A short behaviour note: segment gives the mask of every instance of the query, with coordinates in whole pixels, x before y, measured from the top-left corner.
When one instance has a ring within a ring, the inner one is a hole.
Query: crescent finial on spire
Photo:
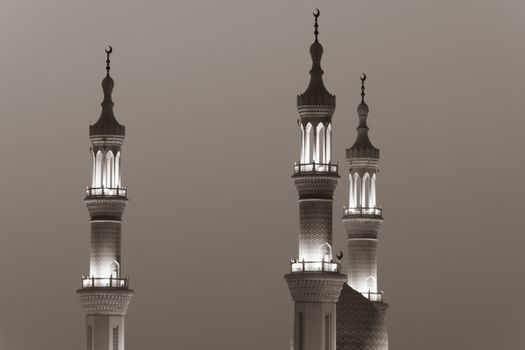
[[[360,102],[364,103],[365,92],[365,88],[364,83],[365,82],[367,77],[365,73],[362,73],[360,77],[361,83],[361,93],[362,101]]]
[[[318,17],[320,16],[320,12],[318,8],[317,7],[313,13],[313,15],[315,20],[314,27],[315,28],[314,33],[315,37],[315,41],[318,41],[318,33],[319,35],[318,26],[319,28],[318,21]]]
[[[113,46],[109,45],[108,46],[109,49],[105,49],[105,50],[107,57],[106,62],[106,66],[107,76],[109,76],[110,66],[110,55],[113,51],[112,47]]]

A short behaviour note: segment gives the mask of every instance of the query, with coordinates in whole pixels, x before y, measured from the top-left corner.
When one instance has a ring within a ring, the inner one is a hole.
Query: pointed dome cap
[[[297,99],[297,106],[314,105],[321,105],[335,108],[335,95],[330,94],[324,85],[322,77],[323,73],[324,73],[321,67],[321,60],[323,52],[323,48],[318,39],[318,18],[320,14],[319,10],[317,8],[313,15],[315,19],[314,29],[315,40],[310,48],[310,52],[312,59],[312,67],[310,71],[310,81],[309,85],[303,94],[299,95]]]
[[[106,64],[106,69],[107,73],[102,82],[102,86],[104,94],[104,99],[101,104],[102,108],[101,114],[96,123],[90,126],[90,136],[102,136],[106,135],[125,136],[125,127],[118,122],[114,115],[113,110],[112,92],[114,87],[114,81],[110,75],[110,59],[109,57],[113,50],[111,46],[109,46],[109,50],[105,50],[107,55]]]
[[[361,96],[362,100],[357,109],[358,114],[359,118],[359,124],[357,129],[358,133],[356,140],[352,146],[347,150],[347,158],[374,158],[379,159],[380,150],[373,146],[369,138],[368,133],[367,119],[369,111],[369,106],[364,102],[365,92],[364,82],[366,79],[366,74],[363,73],[361,78]]]

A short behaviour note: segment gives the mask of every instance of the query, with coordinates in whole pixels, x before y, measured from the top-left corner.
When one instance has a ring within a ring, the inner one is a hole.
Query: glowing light
[[[299,261],[293,260],[291,263],[291,273],[298,272],[340,272],[340,263],[336,262],[318,261]]]

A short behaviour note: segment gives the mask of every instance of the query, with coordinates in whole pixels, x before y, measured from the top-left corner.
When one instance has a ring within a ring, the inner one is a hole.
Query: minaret
[[[388,305],[382,301],[382,292],[378,292],[377,273],[377,249],[379,228],[383,220],[381,208],[377,201],[377,189],[376,184],[379,166],[379,150],[372,145],[368,135],[367,119],[369,108],[364,99],[366,74],[361,76],[361,102],[357,109],[359,120],[357,131],[357,138],[353,145],[346,151],[346,156],[349,167],[349,197],[348,206],[344,208],[344,212],[342,220],[347,231],[348,253],[348,285],[344,286],[337,308],[338,320],[338,350],[388,350],[388,339],[384,322],[384,318]]]
[[[340,255],[335,262],[332,255],[332,219],[333,193],[338,180],[338,164],[331,160],[331,144],[332,118],[335,108],[335,96],[330,94],[325,87],[322,78],[323,72],[320,61],[324,50],[318,39],[318,25],[319,9],[314,13],[315,21],[315,40],[310,49],[312,64],[310,83],[305,92],[297,97],[297,106],[300,117],[298,123],[301,133],[301,142],[300,161],[295,163],[293,179],[298,191],[299,197],[300,230],[299,237],[299,257],[291,260],[291,272],[285,276],[294,302],[294,323],[293,350],[336,350],[336,304],[346,277],[340,273]]]
[[[89,134],[92,145],[91,149],[93,164],[93,169],[91,185],[87,187],[85,201],[89,211],[91,234],[90,269],[89,276],[82,276],[82,287],[77,291],[85,314],[85,331],[84,350],[124,350],[124,318],[133,293],[129,288],[128,277],[121,274],[121,235],[122,215],[128,201],[126,187],[121,186],[121,149],[125,135],[125,127],[118,122],[113,113],[112,93],[114,82],[110,75],[110,55],[112,51],[111,45],[107,53],[106,67],[107,73],[102,82],[104,97],[101,115],[95,124],[91,125]]]

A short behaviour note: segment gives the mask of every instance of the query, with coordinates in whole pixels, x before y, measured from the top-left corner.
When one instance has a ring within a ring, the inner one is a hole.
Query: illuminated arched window
[[[316,149],[315,162],[318,163],[324,164],[325,162],[325,128],[323,123],[319,123],[317,126],[316,131]]]
[[[370,186],[370,176],[367,172],[365,174],[362,181],[362,190],[361,203],[361,207],[368,208],[369,206]]]
[[[313,161],[314,141],[315,137],[314,135],[314,131],[311,123],[308,123],[305,130],[306,137],[305,144],[305,156],[304,163],[307,164],[312,162]]]
[[[103,162],[103,155],[101,151],[99,150],[96,154],[96,162],[95,168],[96,172],[94,174],[94,178],[95,186],[93,187],[97,187],[99,188],[102,186],[102,182]]]
[[[121,185],[120,166],[120,152],[117,152],[115,160],[115,168],[114,183],[114,187],[119,188]]]
[[[354,176],[353,196],[355,202],[355,208],[359,207],[361,202],[361,181],[360,177],[358,173],[355,173]]]
[[[331,123],[329,123],[327,128],[326,131],[326,152],[325,161],[326,163],[330,163],[331,161],[331,153],[332,149],[331,148],[331,144],[332,130]]]
[[[301,141],[300,158],[300,163],[304,163],[304,157],[305,139],[305,131],[302,123],[300,123],[301,137]]]
[[[332,252],[331,250],[331,246],[328,242],[324,242],[320,247],[321,252],[323,261],[330,261],[331,259]]]
[[[354,191],[353,186],[354,188],[354,183],[353,178],[351,173],[349,173],[349,208],[355,208],[355,198]]]
[[[109,150],[106,154],[105,171],[105,177],[104,179],[105,183],[104,187],[106,188],[110,188],[114,187],[112,183],[113,176],[114,170],[114,159],[113,152]]]
[[[377,203],[376,194],[376,174],[373,174],[371,181],[371,187],[370,202],[370,206],[372,207],[376,207]]]
[[[120,276],[120,267],[119,263],[115,260],[113,260],[113,261],[109,263],[109,270],[112,278],[119,278]]]
[[[96,168],[96,159],[94,151],[92,151],[92,180],[91,187],[96,187],[96,179],[95,181],[97,171]]]

